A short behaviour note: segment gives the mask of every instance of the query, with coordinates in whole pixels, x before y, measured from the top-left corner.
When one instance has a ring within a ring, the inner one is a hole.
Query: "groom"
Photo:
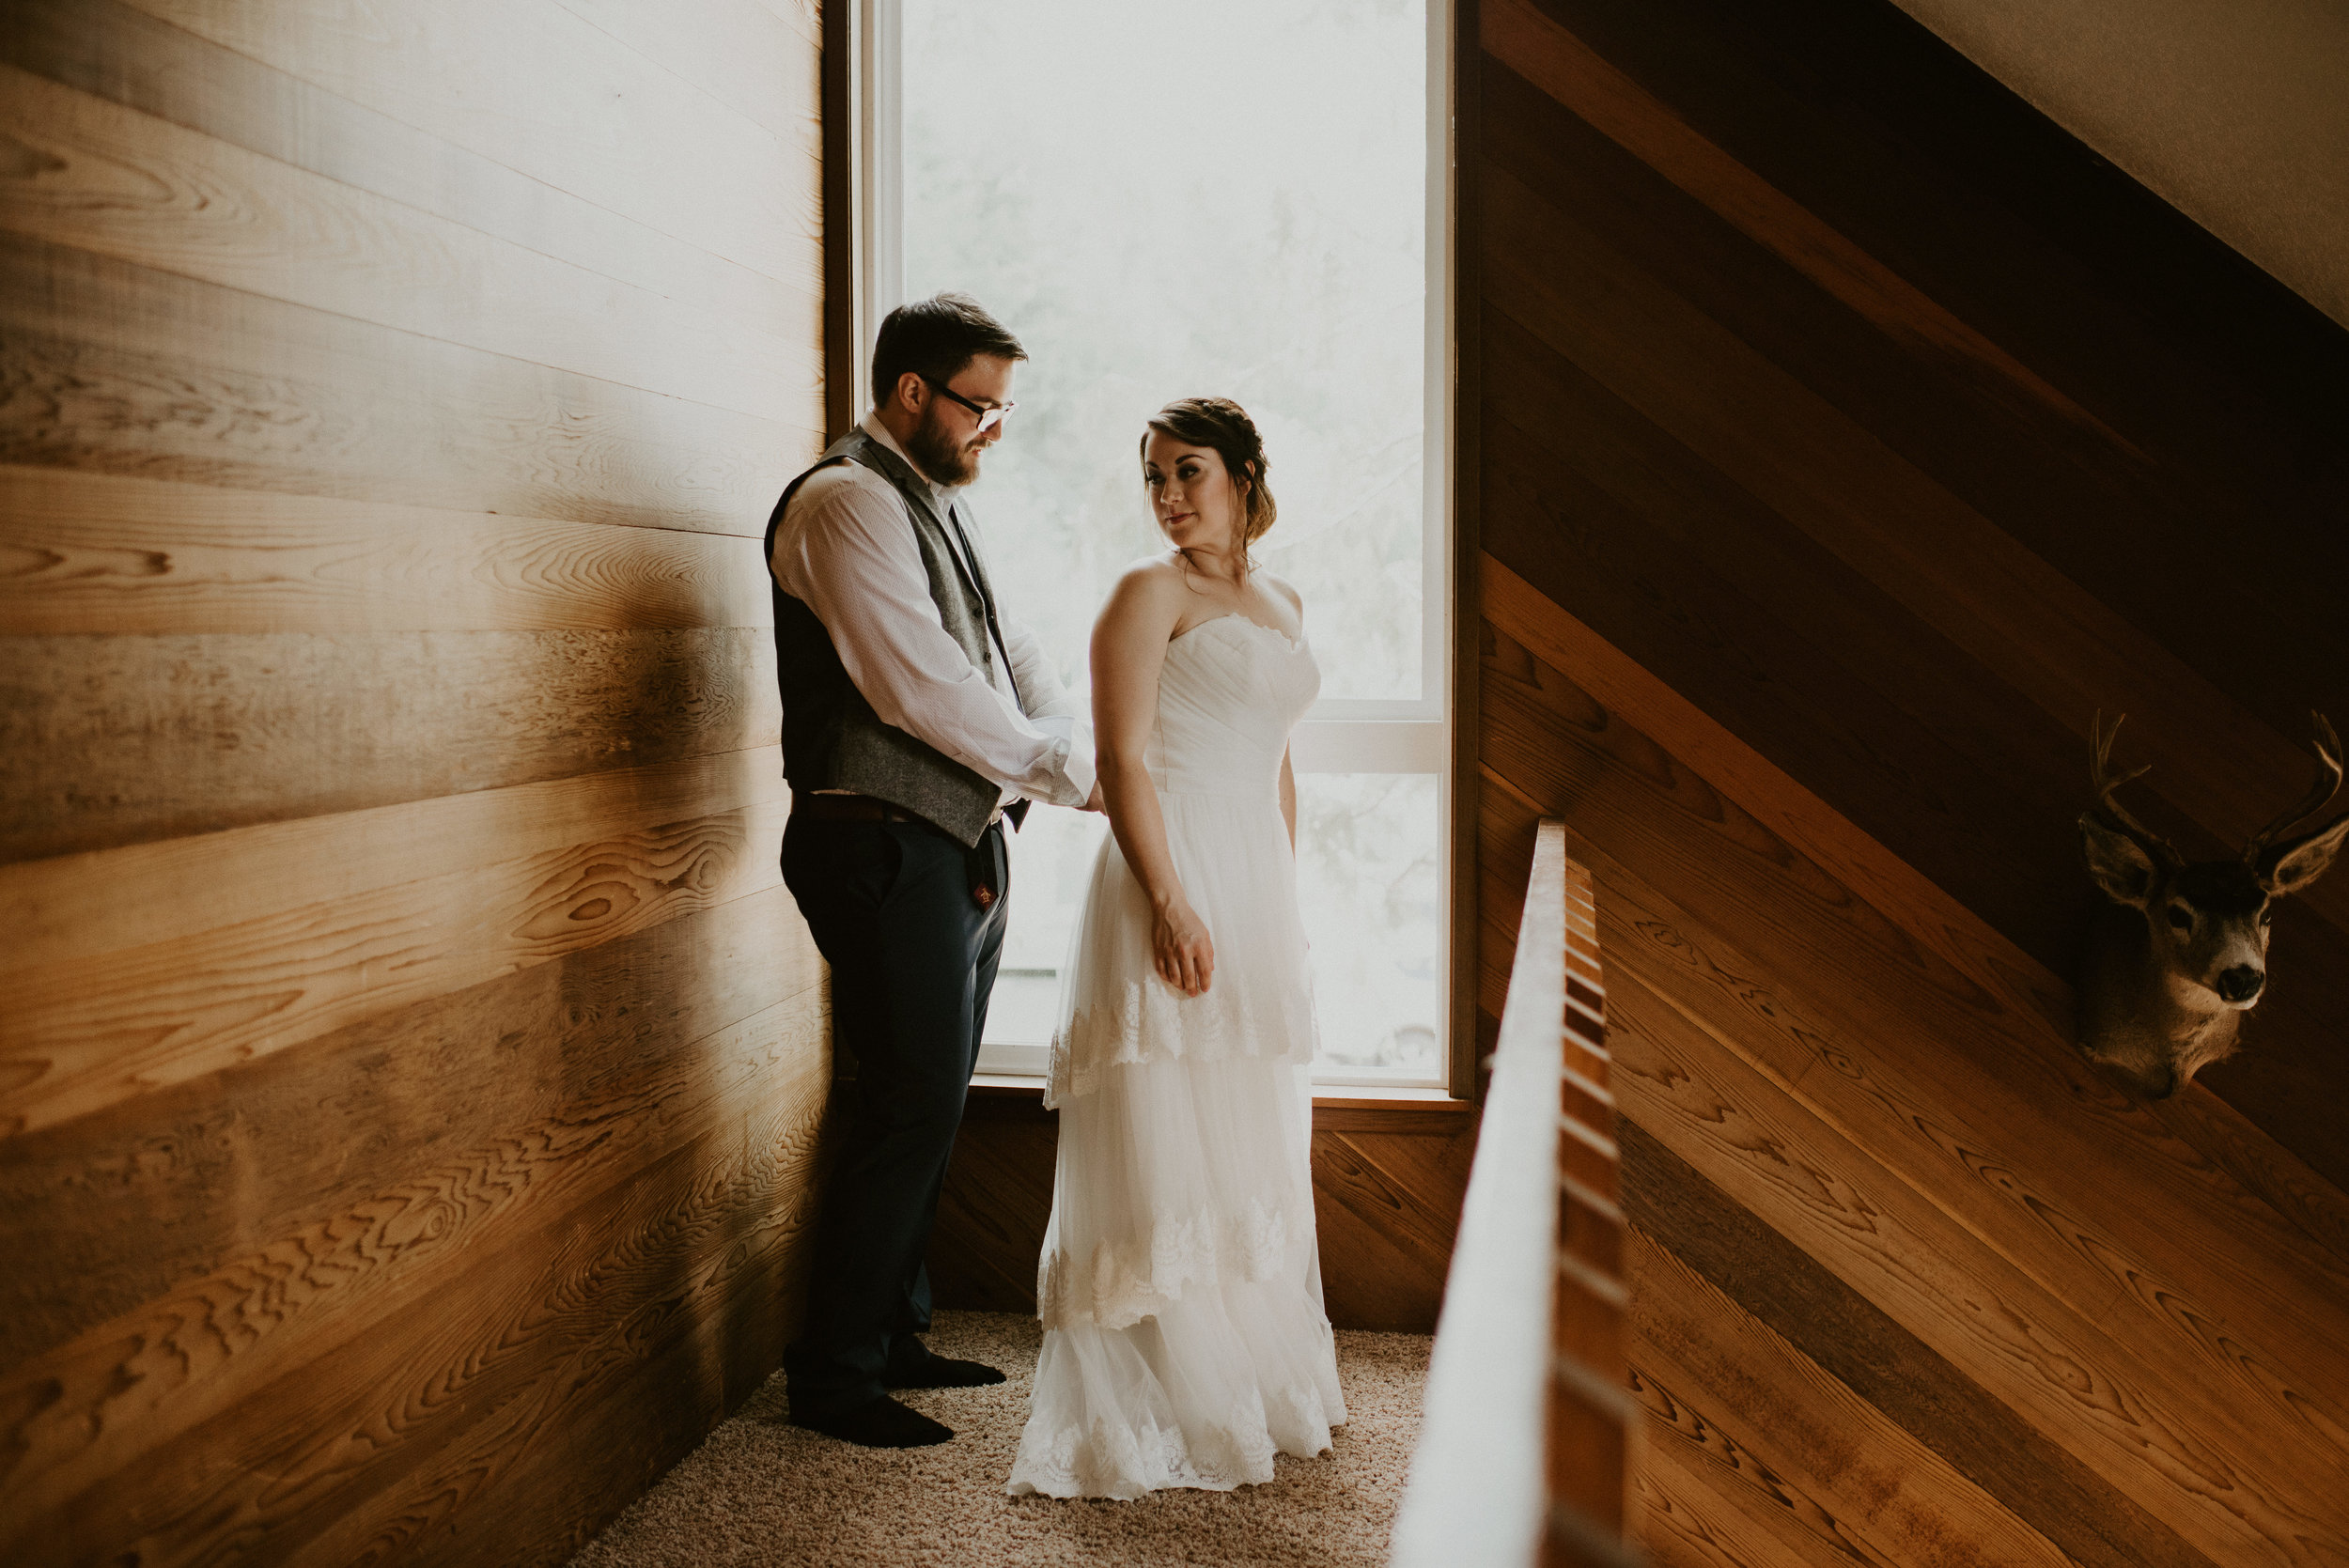
[[[947,1440],[953,1432],[889,1397],[887,1389],[1000,1384],[999,1370],[931,1355],[918,1337],[931,1319],[924,1253],[975,1060],[1005,928],[1008,886],[1004,818],[1017,827],[1031,800],[1098,810],[1091,759],[1076,743],[1076,708],[1031,635],[1000,616],[963,490],[1003,429],[1020,343],[970,297],[943,294],[893,310],[879,329],[872,368],[873,411],[786,489],[766,531],[774,598],[785,768],[794,801],[782,846],[782,872],[831,970],[834,1039],[857,1063],[842,1152],[823,1201],[804,1328],[785,1356],[791,1422],[871,1447],[917,1447]]]

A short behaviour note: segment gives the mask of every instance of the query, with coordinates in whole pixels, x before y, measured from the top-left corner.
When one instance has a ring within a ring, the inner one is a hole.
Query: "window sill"
[[[1316,1132],[1383,1132],[1448,1135],[1470,1127],[1475,1122],[1476,1106],[1441,1089],[1365,1085],[1330,1085],[1314,1095],[1314,1122]],[[1055,1120],[1056,1113],[1042,1107],[1043,1081],[1028,1075],[979,1074],[972,1080],[965,1120]]]

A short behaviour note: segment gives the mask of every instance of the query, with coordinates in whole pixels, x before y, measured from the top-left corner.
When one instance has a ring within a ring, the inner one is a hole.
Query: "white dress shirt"
[[[1080,733],[1081,714],[1032,632],[997,611],[1009,670],[998,659],[991,681],[943,628],[904,500],[887,478],[853,461],[818,471],[801,486],[776,534],[770,567],[783,589],[807,605],[825,628],[848,676],[879,718],[1003,786],[1004,802],[1023,797],[1063,806],[1083,806],[1094,784],[1092,749]],[[868,412],[862,430],[922,473],[878,418]],[[934,507],[943,520],[956,495],[954,488],[933,486]],[[981,548],[975,522],[966,507],[957,512],[972,550]],[[961,552],[949,523],[949,547]],[[1021,691],[1034,710],[1021,713]]]

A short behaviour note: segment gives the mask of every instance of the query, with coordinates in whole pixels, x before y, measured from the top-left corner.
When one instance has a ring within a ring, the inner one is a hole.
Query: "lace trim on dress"
[[[1292,1249],[1292,1237],[1315,1235],[1310,1210],[1292,1219],[1289,1204],[1259,1197],[1241,1214],[1224,1214],[1205,1208],[1190,1216],[1154,1215],[1146,1234],[1128,1242],[1097,1244],[1079,1256],[1056,1250],[1046,1252],[1038,1265],[1038,1315],[1047,1329],[1088,1324],[1110,1329],[1129,1327],[1180,1299],[1186,1289],[1233,1279],[1260,1282],[1277,1276]]]
[[[1052,1036],[1044,1101],[1047,1109],[1092,1092],[1105,1068],[1159,1060],[1221,1060],[1234,1057],[1310,1063],[1317,1053],[1317,1030],[1309,991],[1283,989],[1276,1006],[1267,1011],[1241,986],[1186,999],[1153,973],[1139,981],[1128,981],[1115,1013],[1102,1003],[1076,1012]]]
[[[1308,1383],[1267,1396],[1256,1419],[1238,1426],[1215,1426],[1188,1436],[1182,1431],[1151,1425],[1145,1428],[1097,1417],[1086,1428],[1065,1427],[1045,1436],[1032,1426],[1023,1434],[1008,1487],[1013,1496],[1039,1493],[1057,1498],[1096,1497],[1128,1499],[1169,1487],[1223,1490],[1272,1481],[1274,1453],[1284,1451],[1308,1459],[1332,1448],[1330,1414],[1319,1390]],[[1274,1430],[1304,1433],[1297,1446],[1275,1444]]]

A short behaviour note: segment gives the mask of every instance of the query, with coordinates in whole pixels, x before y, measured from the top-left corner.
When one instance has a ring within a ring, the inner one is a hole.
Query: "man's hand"
[[[1104,813],[1106,809],[1103,793],[1100,784],[1097,780],[1084,804],[1080,809],[1087,812],[1097,813]]]

